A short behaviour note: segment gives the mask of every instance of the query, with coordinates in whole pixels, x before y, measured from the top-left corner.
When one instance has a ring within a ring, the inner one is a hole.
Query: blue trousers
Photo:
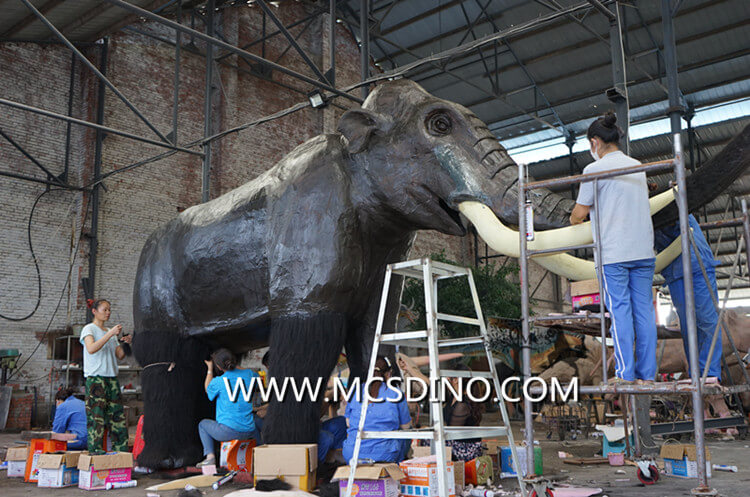
[[[202,419],[199,424],[199,436],[203,446],[203,451],[204,455],[215,454],[215,442],[235,440],[242,440],[255,439],[259,445],[261,444],[259,431],[257,429],[252,432],[240,432],[233,429],[212,419]]]
[[[716,296],[718,302],[718,295],[714,268],[707,268],[707,273],[711,286],[708,286],[700,271],[693,273],[693,282],[698,345],[700,374],[703,373],[713,337],[714,331],[718,322],[718,316],[711,297],[711,292]],[[686,304],[684,294],[685,287],[683,277],[668,283],[672,302],[678,313],[683,339],[684,350],[689,363],[689,353],[687,335]],[[719,334],[709,367],[708,375],[721,379],[722,337],[720,329]]]
[[[319,462],[324,462],[327,455],[330,450],[343,448],[342,447],[347,435],[347,429],[346,418],[343,416],[338,416],[322,422],[318,440],[318,458]]]
[[[655,311],[653,306],[652,285],[655,263],[655,258],[603,265],[603,282],[605,303],[611,315],[611,327],[610,332],[614,341],[614,352],[616,360],[615,377],[630,381],[637,379],[654,380],[656,373],[656,347],[657,337],[656,332]]]

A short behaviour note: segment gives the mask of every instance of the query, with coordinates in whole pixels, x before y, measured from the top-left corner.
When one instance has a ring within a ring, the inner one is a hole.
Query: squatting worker
[[[67,446],[68,450],[83,450],[87,449],[87,432],[86,413],[85,402],[75,397],[73,388],[62,388],[56,393],[55,398],[56,407],[53,421],[52,432],[61,434],[70,433],[75,435],[75,439],[68,441]]]
[[[120,342],[131,344],[132,335],[119,336],[123,330],[119,324],[111,328],[104,327],[111,315],[111,304],[107,300],[99,299],[88,302],[93,315],[93,320],[81,330],[80,341],[84,348],[84,374],[86,386],[86,406],[87,438],[88,452],[101,455],[106,450],[105,429],[109,431],[113,451],[127,451],[128,433],[122,404],[120,387],[117,376],[119,371],[117,360],[124,359],[126,353]]]
[[[600,217],[603,295],[611,316],[611,334],[613,338],[616,366],[614,382],[650,383],[656,375],[656,332],[655,313],[652,301],[652,283],[655,265],[653,246],[654,235],[650,212],[646,175],[644,172],[598,180],[598,210]],[[583,170],[584,174],[594,173],[635,166],[641,163],[625,154],[618,148],[623,133],[616,124],[616,116],[611,112],[594,121],[588,129],[587,135],[594,161]],[[578,197],[570,218],[572,224],[580,224],[590,212],[594,217],[594,182],[581,183]],[[591,223],[596,236],[596,224]]]
[[[695,217],[691,213],[689,223],[700,256],[708,277],[708,284],[704,278],[694,248],[690,245],[698,345],[700,374],[704,371],[712,341],[719,317],[711,297],[711,293],[718,299],[715,268],[719,261],[714,259],[711,249],[703,234]],[[689,355],[686,318],[686,304],[684,294],[685,289],[682,265],[682,254],[661,272],[669,288],[672,301],[679,318],[686,358],[689,366]],[[721,380],[722,335],[720,329],[708,371],[707,383],[715,383]],[[679,221],[678,223],[655,231],[655,247],[657,251],[663,250],[680,235]]]
[[[378,356],[375,365],[375,377],[380,377],[384,381],[370,381],[368,392],[371,399],[378,399],[369,401],[364,426],[364,431],[396,431],[400,429],[408,429],[412,423],[405,397],[402,394],[399,402],[387,401],[398,397],[399,393],[387,387],[386,383],[392,374],[392,366],[390,360],[383,356]],[[358,459],[371,460],[375,462],[400,462],[405,459],[410,445],[410,439],[362,439]],[[345,413],[348,426],[346,439],[343,444],[343,455],[346,461],[351,461],[353,455],[359,423],[363,398],[359,398],[355,395],[348,402]]]
[[[210,360],[205,361],[207,371],[204,386],[209,400],[216,400],[216,419],[204,419],[200,421],[198,429],[205,459],[197,465],[199,467],[216,464],[215,451],[215,443],[223,441],[256,439],[257,445],[261,445],[260,434],[255,424],[252,404],[244,399],[240,392],[244,390],[237,387],[236,383],[240,381],[244,382],[245,391],[249,391],[252,387],[252,377],[260,377],[254,370],[237,367],[237,360],[233,353],[224,347],[213,352]],[[237,397],[232,401],[225,385],[225,377],[228,381],[231,391],[238,391]],[[213,378],[213,367],[223,373],[221,377]]]

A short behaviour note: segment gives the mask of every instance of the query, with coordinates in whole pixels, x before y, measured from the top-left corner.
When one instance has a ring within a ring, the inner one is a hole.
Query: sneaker
[[[196,465],[197,468],[201,468],[205,466],[214,465],[216,464],[215,456],[211,456],[213,457],[207,457],[202,461],[197,464]]]

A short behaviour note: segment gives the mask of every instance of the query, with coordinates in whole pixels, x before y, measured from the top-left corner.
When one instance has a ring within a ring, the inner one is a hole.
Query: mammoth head
[[[339,121],[338,130],[346,140],[347,149],[369,182],[369,190],[376,192],[378,200],[402,215],[417,229],[434,229],[448,234],[463,235],[466,231],[458,210],[459,203],[468,200],[477,201],[489,206],[499,215],[508,214],[510,206],[502,206],[505,184],[497,175],[506,168],[515,164],[481,120],[461,105],[434,97],[410,80],[401,79],[380,84],[370,95],[361,108],[346,112]]]

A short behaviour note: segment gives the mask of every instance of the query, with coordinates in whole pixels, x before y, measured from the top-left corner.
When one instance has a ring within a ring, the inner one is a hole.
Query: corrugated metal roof
[[[138,19],[129,12],[101,0],[31,0],[32,5],[40,11],[52,24],[72,41],[93,41],[112,30],[121,27],[121,23],[129,19],[133,21]],[[42,41],[56,39],[51,31],[19,0],[0,0],[0,10],[3,14],[0,18],[0,40],[35,40]],[[176,0],[127,0],[132,4],[153,11],[174,4]]]

